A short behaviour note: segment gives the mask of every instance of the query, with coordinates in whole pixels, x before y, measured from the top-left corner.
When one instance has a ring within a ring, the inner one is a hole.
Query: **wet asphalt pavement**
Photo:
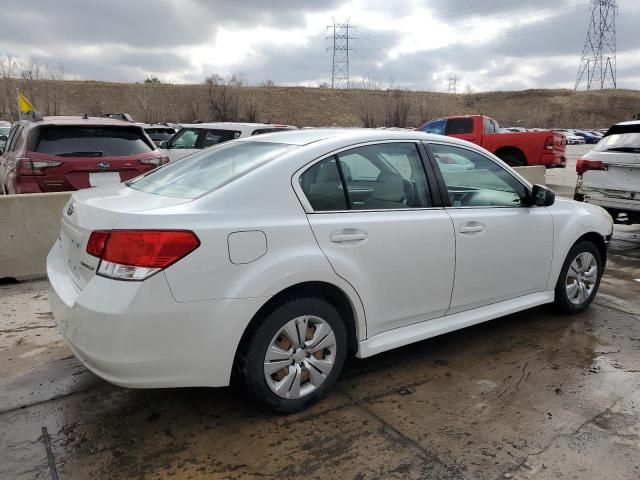
[[[46,280],[0,286],[0,479],[52,479],[53,465],[60,479],[90,479],[315,478],[554,479],[640,479],[640,281],[640,226],[616,226],[607,268],[596,302],[584,313],[573,316],[556,315],[550,307],[540,307],[363,360],[351,359],[334,391],[324,401],[301,413],[285,416],[258,409],[229,389],[128,390],[109,385],[85,369],[62,342],[49,308]]]

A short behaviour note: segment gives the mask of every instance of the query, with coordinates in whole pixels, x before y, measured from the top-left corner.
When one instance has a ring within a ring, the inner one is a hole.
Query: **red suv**
[[[45,117],[36,121],[21,120],[13,125],[4,150],[0,158],[0,193],[14,194],[68,191],[123,182],[168,162],[168,158],[161,153],[141,127],[125,121],[103,118],[61,116],[57,117]]]

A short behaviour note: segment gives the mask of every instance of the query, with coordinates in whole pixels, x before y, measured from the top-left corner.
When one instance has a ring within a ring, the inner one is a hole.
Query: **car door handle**
[[[485,225],[478,222],[470,222],[468,223],[463,225],[459,227],[459,232],[464,234],[469,233],[477,233],[481,232],[485,230]]]
[[[360,230],[350,229],[345,229],[339,231],[333,232],[330,236],[330,240],[335,243],[353,242],[366,240],[367,236],[366,232]]]

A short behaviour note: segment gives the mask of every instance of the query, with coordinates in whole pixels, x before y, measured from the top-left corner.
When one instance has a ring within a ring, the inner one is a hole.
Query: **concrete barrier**
[[[61,213],[72,192],[0,196],[0,278],[11,277],[19,279],[31,278],[46,275],[46,257],[50,249],[59,235]]]
[[[514,169],[521,175],[533,184],[546,185],[546,167],[541,165],[537,165],[535,166],[515,167]]]

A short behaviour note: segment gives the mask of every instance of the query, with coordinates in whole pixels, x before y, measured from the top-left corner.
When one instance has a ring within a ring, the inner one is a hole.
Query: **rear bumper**
[[[265,300],[259,299],[225,300],[181,303],[175,302],[163,272],[142,282],[116,281],[97,276],[92,277],[82,291],[78,289],[66,272],[60,249],[55,244],[47,260],[47,272],[51,284],[50,301],[52,309],[65,341],[86,367],[109,382],[125,387],[142,388],[198,386],[228,386],[237,346],[248,323]]]
[[[550,152],[548,153],[541,153],[540,160],[539,164],[549,167],[554,167],[565,168],[567,162],[566,157],[562,154]]]
[[[579,179],[574,196],[574,200],[597,205],[608,211],[614,219],[621,213],[627,214],[634,223],[640,220],[640,194],[635,192],[608,190],[606,191],[594,190],[582,187],[582,183]]]

